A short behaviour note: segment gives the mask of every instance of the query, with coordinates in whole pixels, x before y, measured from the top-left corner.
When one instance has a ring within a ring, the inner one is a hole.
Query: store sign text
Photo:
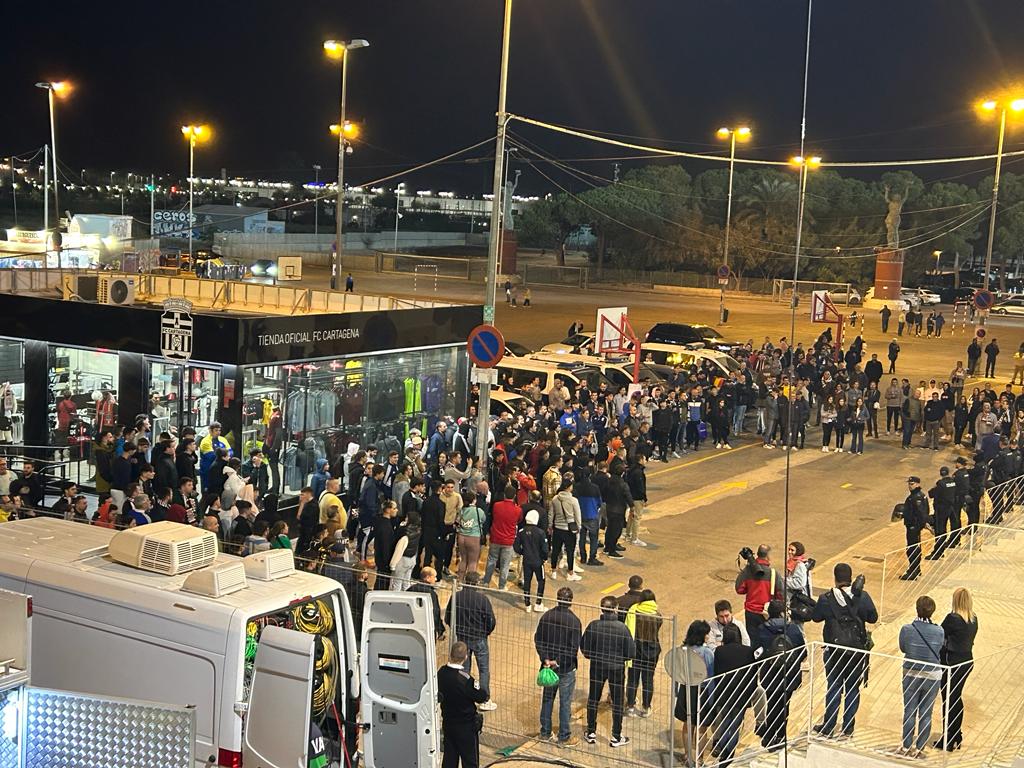
[[[258,334],[259,346],[291,345],[309,343],[315,343],[340,340],[360,339],[360,330],[356,328],[344,328],[342,329],[318,330],[282,333]]]

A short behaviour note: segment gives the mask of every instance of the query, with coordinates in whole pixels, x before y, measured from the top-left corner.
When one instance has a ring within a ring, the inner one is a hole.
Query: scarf
[[[628,610],[625,622],[627,628],[634,639],[636,635],[636,623],[638,614],[650,616],[658,615],[659,611],[656,601],[652,600],[647,600],[632,604]]]

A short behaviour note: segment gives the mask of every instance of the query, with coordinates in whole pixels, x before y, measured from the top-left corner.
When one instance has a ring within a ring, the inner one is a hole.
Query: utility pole
[[[149,188],[150,186],[150,237],[153,238],[153,231],[155,216],[155,179],[154,174],[151,174]]]
[[[12,194],[14,220],[15,228],[18,228],[18,217],[16,192],[15,158],[12,154],[10,163]]]
[[[44,231],[48,231],[49,227],[49,157],[49,146],[47,143],[44,147],[44,194],[43,198],[44,202]]]
[[[501,218],[503,190],[503,170],[505,154],[507,116],[506,103],[513,0],[505,0],[497,114],[497,129],[494,162],[492,208],[490,222],[491,230],[489,244],[483,318],[485,323],[493,323],[495,316],[498,253],[502,235]],[[485,384],[480,387],[480,395],[478,409],[477,452],[483,467],[487,468],[490,409],[490,385]]]
[[[316,238],[318,235],[318,225],[319,203],[319,174],[322,167],[318,164],[314,164],[313,169],[315,173],[315,184],[314,213],[314,234]]]

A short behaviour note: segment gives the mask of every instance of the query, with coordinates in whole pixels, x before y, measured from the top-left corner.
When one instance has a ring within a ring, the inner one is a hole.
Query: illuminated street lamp
[[[985,262],[985,269],[983,281],[983,289],[988,290],[994,239],[995,227],[1003,150],[1006,126],[1007,112],[1019,113],[1024,112],[1024,98],[1014,96],[1006,98],[985,100],[979,104],[981,113],[994,113],[998,111],[1000,115],[994,180],[993,184],[988,237]]]
[[[731,212],[733,189],[735,154],[737,141],[749,141],[752,131],[747,125],[734,128],[722,127],[717,131],[718,138],[730,141],[730,147],[727,204],[727,211],[724,242],[723,265],[728,267],[731,223]],[[725,323],[724,293],[725,295],[726,282],[722,282],[720,293],[720,322]]]
[[[932,251],[936,261],[935,266],[935,274],[938,275],[939,273],[939,264],[942,252],[942,250],[936,250]]]
[[[820,167],[822,160],[819,156],[796,156],[790,159],[791,165],[799,169],[800,177],[798,203],[798,213],[795,246],[795,258],[793,284],[793,306],[795,307],[801,243],[802,229],[804,214],[807,178],[809,171],[816,170]]]
[[[341,61],[341,86],[340,119],[336,126],[345,126],[345,130],[338,130],[337,134],[339,138],[336,213],[336,246],[332,264],[330,285],[332,290],[337,288],[337,280],[340,272],[343,248],[344,163],[346,151],[346,144],[349,137],[349,123],[346,118],[347,84],[347,69],[348,55],[350,51],[370,46],[366,39],[356,39],[347,42],[330,39],[324,42],[323,47],[327,57]]]
[[[194,180],[194,151],[196,144],[209,138],[211,129],[204,125],[189,125],[181,126],[182,133],[189,144],[189,208],[188,233],[190,262],[194,270],[193,253],[193,202]]]
[[[56,231],[60,230],[60,214],[58,189],[59,185],[57,151],[55,131],[55,98],[62,98],[68,95],[71,89],[69,83],[65,81],[55,82],[36,82],[36,87],[47,91],[51,137],[54,203],[57,220]],[[44,195],[49,193],[44,190]]]

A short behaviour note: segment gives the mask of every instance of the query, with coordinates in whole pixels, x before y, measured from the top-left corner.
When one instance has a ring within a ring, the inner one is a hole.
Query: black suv
[[[668,322],[655,324],[647,333],[645,338],[647,342],[683,345],[688,344],[701,343],[708,349],[730,353],[737,347],[742,345],[738,342],[728,341],[713,327],[700,324],[690,324]]]

